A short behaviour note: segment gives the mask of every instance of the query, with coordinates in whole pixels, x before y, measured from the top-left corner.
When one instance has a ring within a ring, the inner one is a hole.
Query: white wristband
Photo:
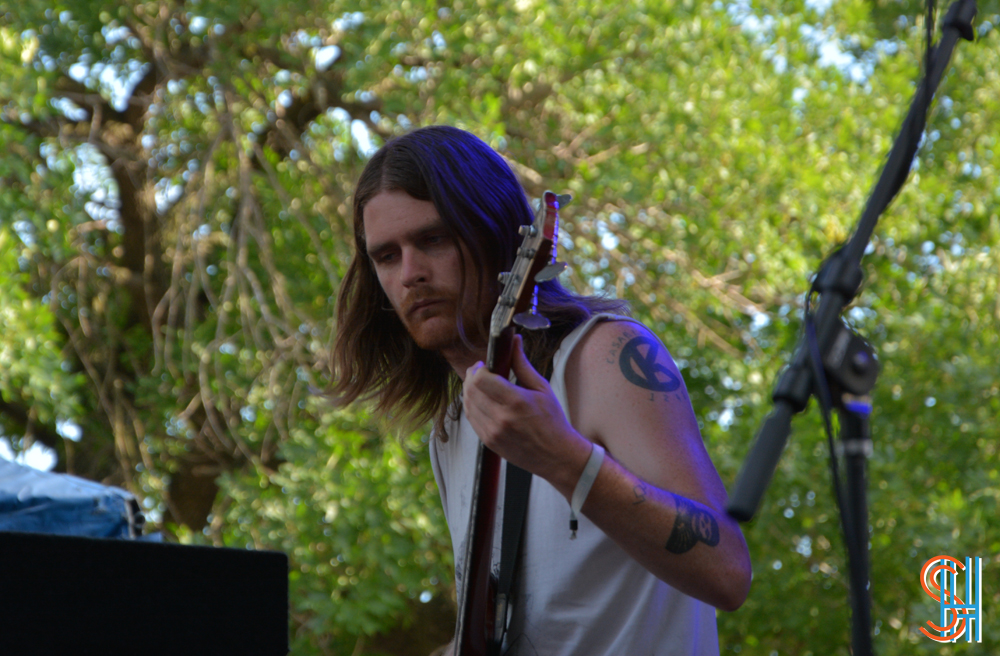
[[[605,449],[594,442],[590,456],[572,495],[570,521],[571,539],[575,539],[578,526],[578,520],[577,515],[581,510],[597,476],[605,456]]]

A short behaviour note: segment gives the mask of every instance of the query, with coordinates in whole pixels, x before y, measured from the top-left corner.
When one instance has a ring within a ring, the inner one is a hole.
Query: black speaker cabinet
[[[284,553],[187,546],[160,543],[0,532],[0,652],[3,656],[122,655],[241,655],[284,656],[288,651],[288,560]]]

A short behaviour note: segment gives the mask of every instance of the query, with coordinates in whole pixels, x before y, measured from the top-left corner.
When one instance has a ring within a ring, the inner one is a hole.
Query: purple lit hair
[[[522,186],[503,158],[473,134],[444,125],[419,129],[387,142],[369,161],[359,179],[352,202],[356,253],[342,282],[337,303],[338,328],[332,352],[333,394],[343,405],[359,399],[375,401],[376,412],[405,419],[405,423],[422,423],[433,418],[444,440],[443,423],[449,409],[459,410],[461,380],[439,353],[418,348],[395,313],[383,310],[389,304],[367,254],[364,231],[365,204],[382,191],[402,191],[417,200],[432,201],[449,232],[466,247],[478,269],[476,279],[488,282],[478,290],[476,305],[492,308],[499,293],[497,273],[510,269],[521,241],[517,228],[533,221],[533,214]],[[621,301],[571,294],[556,279],[539,285],[539,312],[550,319],[553,327],[544,331],[524,331],[524,348],[533,365],[544,375],[551,375],[552,356],[564,336],[595,312],[627,313],[627,305]],[[458,308],[458,330],[463,339],[485,344],[487,325],[462,326],[462,307]],[[463,264],[461,285],[463,290],[468,277]]]

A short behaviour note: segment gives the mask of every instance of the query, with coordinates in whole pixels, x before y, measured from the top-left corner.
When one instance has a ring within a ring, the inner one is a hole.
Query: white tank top
[[[534,475],[531,485],[519,570],[516,574],[514,604],[503,649],[505,656],[715,656],[719,654],[715,609],[678,591],[648,572],[581,513],[576,540],[571,540],[568,525],[569,505],[564,497],[544,479]],[[462,574],[478,439],[463,412],[458,422],[449,421],[447,442],[431,437],[430,454],[452,539],[458,578]],[[567,408],[564,374],[568,356],[585,333],[598,321],[608,319],[635,321],[613,315],[595,315],[565,337],[555,355],[551,386],[563,408]],[[499,498],[503,499],[503,471]]]

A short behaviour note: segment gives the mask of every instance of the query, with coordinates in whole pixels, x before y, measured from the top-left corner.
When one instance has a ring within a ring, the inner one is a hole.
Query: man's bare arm
[[[595,326],[577,347],[567,363],[565,378],[572,423],[566,418],[546,382],[516,352],[515,371],[524,390],[472,367],[466,377],[466,406],[471,423],[485,443],[507,459],[546,479],[567,498],[571,497],[591,451],[591,443],[599,443],[609,451],[583,507],[584,514],[649,571],[681,591],[728,611],[740,607],[749,590],[750,566],[746,544],[737,524],[725,515],[726,491],[704,448],[682,379],[665,348],[646,330],[630,322],[608,322]]]

